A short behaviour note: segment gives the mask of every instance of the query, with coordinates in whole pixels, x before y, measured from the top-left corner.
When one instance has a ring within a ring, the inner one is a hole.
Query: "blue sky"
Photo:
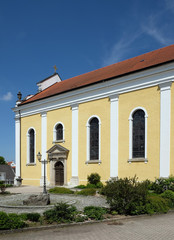
[[[36,83],[53,74],[54,72],[53,66],[56,64],[60,76],[62,80],[129,58],[169,45],[174,44],[174,0],[168,0],[78,0],[0,0],[0,106],[1,110],[0,119],[0,156],[4,156],[7,161],[15,160],[15,141],[14,114],[11,109],[14,106],[17,99],[16,94],[20,90],[24,97],[37,91]]]

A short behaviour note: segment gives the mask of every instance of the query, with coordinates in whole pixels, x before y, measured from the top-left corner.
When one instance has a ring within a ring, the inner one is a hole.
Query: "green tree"
[[[0,156],[0,165],[7,164],[7,162],[6,162],[4,157]]]

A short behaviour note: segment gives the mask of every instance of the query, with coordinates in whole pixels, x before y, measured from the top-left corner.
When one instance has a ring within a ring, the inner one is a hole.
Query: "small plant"
[[[99,174],[97,173],[92,173],[86,178],[88,179],[88,183],[92,184],[97,185],[97,183],[99,183],[101,178]]]
[[[88,206],[84,208],[84,214],[88,216],[89,218],[97,220],[101,220],[105,217],[102,216],[107,213],[107,209],[100,207],[90,206]]]
[[[89,196],[88,195],[94,196],[96,194],[96,190],[93,188],[88,188],[90,189],[87,188],[82,190],[76,193],[79,195]]]
[[[51,189],[49,189],[49,193],[60,194],[72,194],[75,192],[67,188],[59,187],[55,187]]]
[[[55,205],[53,209],[45,211],[43,214],[43,215],[45,219],[48,223],[59,222],[57,223],[66,222],[70,222],[74,220],[75,218],[76,213],[77,215],[77,210],[75,206],[69,206],[68,204],[61,202]]]
[[[83,222],[88,219],[88,216],[81,213],[80,213],[76,215],[74,220],[76,221],[74,222]]]
[[[27,225],[20,217],[20,216],[14,213],[7,214],[4,212],[0,212],[0,230],[15,229],[23,228],[27,226]]]

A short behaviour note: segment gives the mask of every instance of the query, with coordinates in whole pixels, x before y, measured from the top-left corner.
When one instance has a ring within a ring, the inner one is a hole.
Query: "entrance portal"
[[[57,163],[56,161],[55,168],[55,185],[59,185],[60,186],[64,185],[64,166],[62,162],[58,161]]]

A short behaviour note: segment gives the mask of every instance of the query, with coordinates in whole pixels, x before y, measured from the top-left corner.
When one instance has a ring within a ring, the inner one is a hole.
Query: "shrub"
[[[33,222],[38,222],[41,216],[39,213],[23,213],[21,214],[20,215],[21,219],[26,220],[32,221]]]
[[[167,190],[169,190],[174,191],[174,177],[172,176],[168,178],[159,178],[155,180],[155,181],[151,183],[150,188],[150,189],[154,191],[155,193],[160,194]]]
[[[103,219],[103,215],[107,213],[107,209],[100,207],[90,206],[88,206],[84,208],[84,214],[86,214],[89,218],[97,220],[101,220]]]
[[[76,221],[74,222],[83,222],[88,219],[88,216],[81,213],[80,213],[76,215],[74,220]]]
[[[87,187],[84,185],[79,185],[74,188],[81,189],[85,189]]]
[[[167,213],[169,209],[169,202],[168,200],[163,198],[160,196],[148,196],[147,198],[147,202],[145,206],[145,213],[151,214],[158,213]]]
[[[83,195],[86,196],[91,195],[92,196],[96,194],[96,190],[93,188],[88,188],[90,189],[87,188],[82,190],[76,193],[79,195]]]
[[[48,223],[59,222],[57,223],[66,222],[70,222],[74,220],[77,212],[77,210],[75,206],[69,206],[68,204],[61,202],[55,205],[53,209],[45,211],[43,214],[45,219]]]
[[[14,229],[23,228],[27,226],[27,224],[21,219],[19,215],[13,213],[9,214],[3,213],[5,212],[0,212],[0,228],[1,230]]]
[[[106,186],[103,188],[102,193],[107,196],[107,201],[110,205],[111,211],[116,211],[120,214],[128,214],[132,215],[145,213],[144,212],[144,206],[146,202],[147,196],[148,191],[146,182],[138,182],[136,176],[132,178],[129,178],[119,179],[107,182]]]
[[[96,186],[97,185],[93,184],[88,183],[86,186],[86,188],[96,188]]]
[[[103,188],[103,183],[102,182],[98,182],[96,185],[97,188]]]
[[[6,189],[6,188],[5,184],[0,184],[0,189],[2,194],[4,194]]]
[[[172,207],[173,209],[174,205],[174,192],[170,190],[167,190],[161,194],[161,197],[168,199],[170,202],[170,207]]]
[[[49,189],[49,193],[62,194],[72,194],[75,192],[67,188],[59,187],[55,187],[51,189]]]
[[[92,173],[86,178],[88,179],[88,183],[92,184],[97,185],[97,183],[99,183],[101,178],[99,174],[97,173]]]

